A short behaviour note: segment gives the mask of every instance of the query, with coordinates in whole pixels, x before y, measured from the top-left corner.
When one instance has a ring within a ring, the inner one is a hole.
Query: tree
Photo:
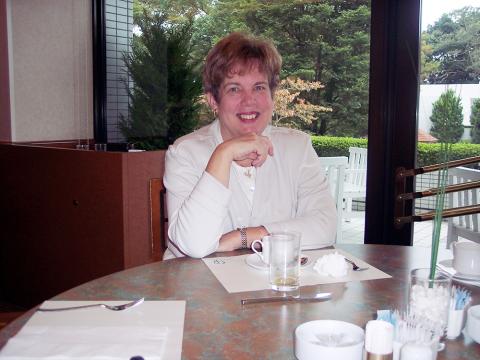
[[[281,78],[293,77],[310,82],[321,82],[326,88],[300,92],[299,97],[312,106],[331,108],[330,112],[315,112],[313,121],[304,121],[299,117],[287,119],[292,126],[292,120],[297,122],[296,126],[316,134],[323,134],[353,136],[363,136],[367,135],[368,112],[370,24],[370,0],[345,1],[339,0],[325,0],[316,2],[301,0],[164,0],[137,0],[152,13],[165,13],[169,24],[177,24],[190,20],[194,21],[194,29],[192,37],[192,58],[204,59],[208,50],[222,37],[233,31],[242,31],[265,37],[273,41],[283,57],[283,67]],[[173,4],[178,8],[174,11],[168,8]],[[201,65],[193,69],[200,74]]]
[[[480,8],[465,7],[459,10],[456,10],[448,14],[444,14],[433,26],[429,26],[426,33],[426,45],[431,46],[433,51],[427,55],[426,63],[439,63],[438,69],[431,72],[428,77],[427,82],[434,84],[473,83],[478,83],[480,79],[480,46],[478,40],[480,33]]]
[[[478,98],[473,101],[471,108],[470,122],[472,126],[471,134],[472,140],[473,143],[480,144],[480,98]]]
[[[287,78],[281,81],[275,93],[275,113],[273,119],[274,125],[278,126],[282,125],[288,127],[300,128],[310,126],[312,122],[316,120],[316,114],[323,112],[333,111],[329,108],[312,104],[300,97],[300,93],[318,89],[325,87],[319,82],[312,82],[304,81],[298,78]]]
[[[461,100],[451,88],[445,91],[433,105],[432,114],[430,117],[432,123],[431,134],[436,137],[442,142],[449,143],[455,143],[459,141],[464,131],[463,124],[463,109],[461,104]]]
[[[316,115],[316,121],[300,125],[311,133],[353,136],[363,136],[367,134],[368,111],[369,39],[370,12],[368,0],[349,1],[327,0],[320,2],[313,2],[301,0],[254,1],[248,0],[216,1],[206,15],[197,18],[193,37],[195,57],[204,58],[206,53],[217,40],[232,31],[244,31],[273,40],[283,58],[282,78],[293,76],[306,81],[320,82],[326,86],[324,90],[318,89],[300,93],[301,97],[313,105],[332,108],[332,112],[322,112]]]
[[[421,72],[420,78],[422,82],[427,83],[430,75],[438,70],[440,65],[438,61],[432,59],[433,47],[428,41],[429,34],[425,32],[422,34],[421,41],[421,62],[420,66]]]
[[[129,118],[121,118],[120,129],[129,142],[134,142],[140,148],[148,150],[165,148],[180,136],[190,132],[194,129],[197,123],[196,112],[197,106],[197,100],[201,92],[201,83],[193,71],[189,60],[191,28],[189,24],[165,27],[165,16],[157,14],[152,16],[145,14],[144,18],[139,18],[137,24],[140,29],[140,35],[135,35],[132,44],[132,53],[125,55],[125,62],[133,84],[127,88],[130,100],[129,111]]]

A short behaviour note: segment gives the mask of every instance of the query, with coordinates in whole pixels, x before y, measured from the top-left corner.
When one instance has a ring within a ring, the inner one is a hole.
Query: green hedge
[[[349,147],[367,147],[367,139],[363,139],[347,137],[341,137],[319,136],[312,136],[312,144],[319,157],[320,156],[324,157],[333,156],[349,156]]]
[[[423,166],[442,162],[440,155],[440,144],[419,143],[417,148],[418,152],[417,159],[417,166]],[[480,155],[480,144],[458,143],[452,145],[452,150],[448,160],[454,160],[466,158]]]
[[[349,156],[349,147],[367,147],[368,143],[367,139],[344,137],[312,136],[312,145],[319,156]],[[440,157],[440,144],[436,143],[418,143],[417,167],[438,163],[441,162]],[[460,159],[480,155],[480,144],[460,143],[452,144],[452,151],[450,155],[450,160]]]

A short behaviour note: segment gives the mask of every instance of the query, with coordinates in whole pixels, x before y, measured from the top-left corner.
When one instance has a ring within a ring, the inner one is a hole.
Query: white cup
[[[467,312],[467,316],[466,329],[468,335],[476,342],[480,344],[480,305],[476,305],[469,308]]]
[[[286,232],[273,233],[261,239],[264,241],[268,238],[269,257],[269,281],[272,289],[279,291],[290,291],[297,290],[300,285],[299,279],[300,271],[300,246],[301,234],[297,232]]]
[[[334,320],[316,320],[301,324],[295,330],[295,356],[300,360],[332,359],[341,360],[362,360],[365,334],[363,329],[356,325],[346,322]]]
[[[270,257],[270,249],[269,242],[270,236],[266,236],[259,240],[252,241],[251,248],[259,257],[266,265],[269,265]],[[255,247],[257,244],[261,246],[262,251],[258,251]]]
[[[459,242],[457,241],[453,243],[453,266],[455,270],[459,273],[467,275],[480,275],[480,245],[473,242],[467,241]]]

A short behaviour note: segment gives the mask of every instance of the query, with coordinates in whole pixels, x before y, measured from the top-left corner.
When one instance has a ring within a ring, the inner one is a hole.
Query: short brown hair
[[[258,70],[267,74],[270,89],[273,93],[279,82],[279,77],[282,61],[281,57],[273,44],[269,41],[252,37],[242,33],[234,32],[220,40],[208,53],[203,70],[203,85],[205,93],[210,92],[218,103],[219,99],[219,88],[225,77],[231,76],[235,65],[239,64],[250,68],[254,66],[258,66]]]

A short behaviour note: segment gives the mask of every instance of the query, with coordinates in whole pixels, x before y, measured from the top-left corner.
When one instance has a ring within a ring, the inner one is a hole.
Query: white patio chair
[[[346,178],[344,187],[345,209],[343,216],[347,221],[353,217],[364,217],[364,212],[352,211],[352,205],[353,199],[360,199],[365,198],[366,194],[367,162],[367,148],[351,147],[349,149],[348,166],[346,170]]]
[[[337,157],[319,157],[319,161],[325,169],[331,192],[336,204],[338,222],[337,220],[336,242],[341,244],[342,238],[342,229],[343,207],[344,209],[343,200],[344,198],[343,193],[344,189],[345,173],[348,161],[348,157],[343,156]]]
[[[457,241],[459,236],[466,239],[479,243],[480,243],[480,234],[479,230],[480,214],[475,214],[448,218],[447,242],[446,247],[450,248],[452,242]],[[478,188],[468,190],[460,191],[448,194],[449,207],[462,207],[472,205],[478,205],[480,198],[480,189]],[[480,170],[478,170],[462,167],[452,168],[448,170],[449,176],[449,183],[450,185],[480,180]]]

